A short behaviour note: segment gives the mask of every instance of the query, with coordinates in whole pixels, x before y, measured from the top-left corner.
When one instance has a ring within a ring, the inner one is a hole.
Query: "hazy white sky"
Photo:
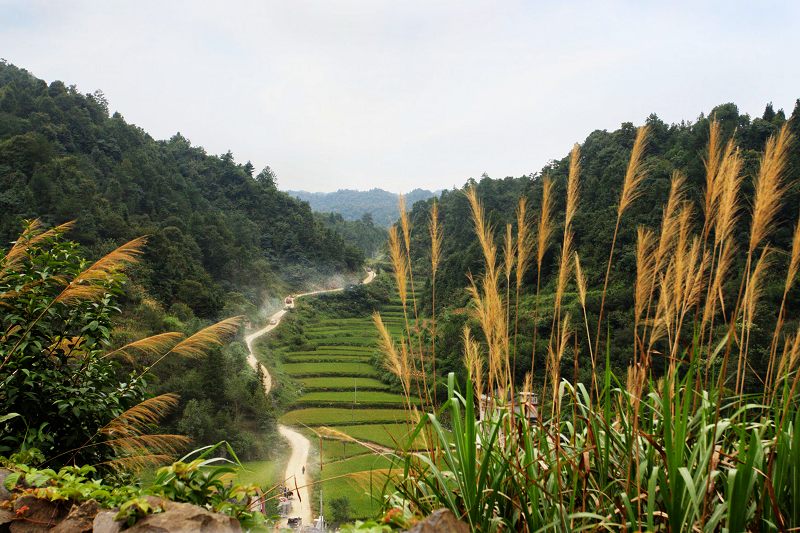
[[[280,188],[318,191],[379,186],[399,193],[416,187],[447,188],[486,172],[494,178],[536,172],[547,160],[561,156],[594,129],[615,129],[623,121],[641,122],[653,111],[669,123],[693,118],[717,104],[734,100],[743,112],[759,115],[768,100],[790,113],[800,90],[797,56],[800,45],[800,2],[752,1],[687,2],[513,1],[405,1],[354,0],[219,2],[183,1],[0,1],[0,56],[44,79],[76,84],[83,93],[103,89],[113,108],[157,138],[168,138],[177,131],[216,155],[230,149],[240,163],[250,159],[258,169],[268,164],[278,173]]]

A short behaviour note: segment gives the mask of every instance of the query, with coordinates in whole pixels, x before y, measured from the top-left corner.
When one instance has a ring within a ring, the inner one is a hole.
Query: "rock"
[[[118,511],[104,511],[99,512],[94,518],[93,523],[93,533],[120,533],[123,523],[115,521],[115,517]]]
[[[10,530],[10,526],[11,522],[15,519],[15,514],[12,512],[5,509],[0,509],[0,533],[8,533]]]
[[[164,502],[164,512],[146,516],[124,532],[128,533],[158,533],[189,532],[216,533],[236,533],[241,532],[241,527],[237,519],[218,513],[213,513],[201,507],[185,503]]]
[[[0,501],[9,500],[10,498],[10,493],[5,487],[4,483],[7,476],[12,473],[11,471],[6,469],[0,468]]]
[[[50,531],[56,533],[87,533],[92,532],[94,519],[99,511],[99,504],[94,500],[89,500],[77,505],[73,505],[66,518]]]
[[[16,499],[14,503],[15,520],[10,524],[10,533],[35,533],[48,531],[65,516],[66,511],[62,506],[50,501],[36,498],[30,495],[25,495]]]
[[[467,524],[457,519],[455,515],[448,509],[438,509],[406,532],[409,533],[469,533],[470,530]]]

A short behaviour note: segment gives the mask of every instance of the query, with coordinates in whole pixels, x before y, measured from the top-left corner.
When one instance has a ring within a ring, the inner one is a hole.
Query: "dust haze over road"
[[[310,442],[306,437],[284,425],[278,425],[278,431],[289,443],[291,450],[290,458],[285,469],[284,482],[288,488],[292,489],[297,486],[298,498],[290,501],[292,506],[288,516],[293,517],[301,517],[303,526],[312,525],[312,510],[308,484],[304,467],[307,463],[310,447]],[[262,383],[266,395],[270,394],[272,387],[272,378],[267,368],[256,359],[254,352],[253,345],[256,340],[276,328],[289,309],[281,309],[269,317],[267,325],[256,331],[246,335],[245,342],[248,349],[247,362],[255,372],[260,368],[263,377]],[[294,299],[327,293],[340,292],[345,288],[338,288],[317,290],[294,295]],[[372,270],[368,270],[362,284],[369,284],[375,279],[376,273]],[[294,307],[293,303],[287,307]]]

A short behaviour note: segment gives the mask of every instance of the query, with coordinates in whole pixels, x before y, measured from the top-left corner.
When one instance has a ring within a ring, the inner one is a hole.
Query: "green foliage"
[[[0,296],[5,314],[4,327],[9,327],[0,339],[0,412],[9,413],[0,418],[0,452],[41,449],[41,459],[56,465],[72,462],[116,464],[119,449],[147,448],[147,441],[161,447],[170,430],[187,436],[200,446],[228,439],[247,457],[268,457],[265,437],[275,432],[275,418],[269,409],[259,380],[246,363],[246,350],[240,342],[212,349],[205,358],[162,357],[178,339],[208,325],[194,318],[190,310],[173,305],[182,320],[145,305],[146,312],[134,311],[153,323],[143,325],[146,332],[175,328],[172,344],[160,348],[157,355],[141,349],[114,351],[109,347],[141,338],[138,331],[130,331],[130,337],[117,338],[120,331],[111,320],[122,285],[120,274],[114,269],[100,278],[84,275],[86,263],[77,244],[66,241],[59,232],[43,233],[42,228],[23,234],[19,246],[0,257]],[[173,417],[163,421],[167,409],[159,409],[161,440],[148,441],[141,435],[121,435],[107,426],[128,409],[145,399],[145,376],[156,382],[148,387],[159,395],[179,392],[184,398],[170,400],[178,407]],[[63,298],[65,286],[94,289],[96,296],[89,298]],[[71,283],[78,275],[94,281],[92,285]],[[143,453],[163,462],[154,449]],[[175,449],[161,449],[158,454],[174,453]]]
[[[102,478],[98,477],[96,469],[90,466],[66,466],[56,470],[47,468],[41,469],[0,458],[0,463],[12,471],[5,479],[4,486],[10,492],[21,490],[38,498],[53,501],[66,501],[79,502],[91,499],[97,500],[100,505],[111,507],[119,505],[133,497],[139,491],[136,487],[125,485],[116,486],[106,483]]]
[[[123,503],[115,517],[116,521],[124,522],[128,526],[132,526],[140,519],[150,514],[155,514],[164,510],[158,505],[152,505],[145,497],[135,497]]]
[[[397,465],[407,473],[397,488],[419,514],[426,514],[441,506],[447,507],[477,531],[610,530],[644,528],[649,531],[738,531],[791,529],[798,526],[798,503],[797,429],[800,413],[787,392],[772,405],[763,406],[752,396],[718,406],[719,390],[695,391],[696,364],[685,369],[682,377],[649,383],[640,401],[627,390],[614,385],[610,371],[606,371],[606,385],[595,402],[584,387],[562,383],[559,398],[567,407],[563,416],[533,422],[501,405],[482,420],[478,420],[471,386],[463,396],[456,391],[454,375],[449,376],[448,399],[439,412],[425,415],[414,432],[433,436],[442,455],[437,459],[428,452],[406,453]],[[444,416],[451,422],[452,431],[449,435],[441,421]],[[774,478],[766,473],[779,471],[776,467],[787,468]],[[784,417],[795,422],[780,425]]]
[[[144,491],[148,494],[159,496],[172,501],[182,502],[206,507],[215,512],[223,513],[236,518],[246,527],[261,524],[264,516],[249,510],[250,498],[257,495],[257,487],[253,485],[244,485],[230,482],[227,478],[238,472],[242,465],[232,448],[227,442],[222,441],[212,446],[207,446],[194,451],[171,465],[159,469],[150,485]],[[222,456],[209,457],[219,449],[234,460]]]
[[[3,332],[0,338],[0,412],[17,414],[12,418],[4,417],[0,424],[0,453],[35,448],[60,465],[71,458],[92,464],[103,462],[111,457],[111,450],[103,446],[87,446],[105,424],[144,398],[144,380],[140,374],[122,371],[115,361],[105,357],[111,336],[111,318],[118,310],[116,302],[123,281],[117,274],[101,281],[99,286],[103,293],[98,299],[57,300],[64,289],[65,280],[73,279],[88,266],[78,246],[56,234],[42,239],[28,248],[24,259],[13,265],[5,264],[9,259],[0,255],[0,268],[7,267],[0,278],[3,312]],[[72,449],[74,456],[62,455]]]
[[[349,499],[345,496],[332,498],[329,502],[329,506],[331,510],[331,520],[334,525],[349,521],[351,517],[351,507]]]
[[[335,213],[315,213],[315,218],[325,226],[331,229],[341,236],[345,241],[354,245],[362,251],[365,256],[374,257],[382,250],[386,242],[388,235],[384,228],[375,225],[370,215],[366,214],[357,220],[346,220],[342,215]]]
[[[0,464],[11,470],[4,483],[6,489],[12,492],[12,497],[19,493],[29,494],[41,499],[78,503],[88,500],[95,500],[102,508],[119,507],[115,520],[124,521],[129,527],[146,515],[164,511],[163,507],[144,496],[156,496],[172,501],[189,503],[232,516],[240,521],[244,527],[255,527],[263,524],[263,516],[248,509],[249,499],[256,494],[255,486],[232,483],[224,478],[242,467],[229,444],[221,441],[215,445],[198,449],[171,465],[159,469],[152,480],[144,486],[110,483],[99,477],[96,468],[89,466],[66,466],[59,469],[40,469],[0,457]],[[233,458],[233,462],[223,457],[209,457],[218,450]]]
[[[154,382],[151,388],[158,393],[173,391],[181,396],[181,401],[173,416],[167,417],[162,427],[180,434],[189,436],[196,445],[209,445],[224,440],[230,442],[244,460],[266,459],[270,457],[275,448],[270,441],[277,439],[275,407],[268,401],[256,374],[246,363],[246,349],[242,342],[234,342],[224,347],[213,350],[205,358],[198,360],[166,360],[153,370]]]

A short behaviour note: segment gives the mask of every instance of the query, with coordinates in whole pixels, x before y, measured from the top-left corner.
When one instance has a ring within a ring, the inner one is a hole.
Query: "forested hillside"
[[[140,261],[128,271],[128,282],[114,294],[117,302],[105,318],[103,342],[116,346],[156,333],[175,331],[188,336],[208,325],[210,320],[237,315],[255,317],[266,300],[338,274],[353,272],[360,278],[364,253],[318,219],[307,204],[275,189],[275,176],[268,167],[254,176],[252,164],[237,164],[231,153],[213,157],[178,134],[166,141],[157,141],[117,113],[110,116],[103,94],[85,95],[57,80],[49,84],[4,61],[0,65],[0,256],[21,233],[24,219],[40,218],[45,227],[77,220],[64,238],[81,244],[75,254],[88,264],[122,243],[142,235],[149,236]],[[172,415],[163,421],[160,428],[189,436],[198,446],[228,440],[244,458],[265,458],[276,449],[269,437],[275,420],[255,374],[247,365],[244,345],[236,341],[195,360],[167,357],[161,364],[146,368],[142,386],[148,394],[175,392],[181,397]],[[126,362],[114,370],[121,381],[131,369]],[[60,274],[64,261],[46,269],[48,275]],[[19,410],[15,404],[3,404],[12,411]]]
[[[375,225],[372,219],[369,215],[365,215],[361,218],[357,220],[345,220],[342,215],[335,213],[315,213],[315,217],[327,227],[333,230],[337,233],[347,242],[357,247],[367,256],[372,257],[379,253],[386,244],[387,232],[384,227]]]
[[[322,213],[338,213],[347,221],[363,220],[370,221],[379,227],[387,227],[396,221],[399,214],[398,209],[397,194],[376,188],[368,191],[358,191],[345,189],[330,193],[326,193],[299,191],[286,191],[292,196],[308,202],[313,210]],[[409,207],[417,201],[434,197],[435,193],[427,190],[415,189],[405,195]]]
[[[101,92],[85,95],[57,80],[49,84],[6,62],[0,63],[0,241],[3,247],[20,232],[22,219],[38,217],[50,225],[77,218],[78,223],[71,236],[87,248],[90,256],[97,256],[120,242],[141,235],[149,235],[146,261],[134,277],[165,306],[186,303],[198,317],[218,316],[226,301],[244,298],[259,306],[264,295],[276,293],[282,286],[299,284],[316,276],[358,269],[364,255],[314,218],[309,205],[275,189],[275,175],[267,168],[258,174],[250,163],[238,164],[230,152],[214,157],[179,134],[165,141],[155,140],[140,128],[127,123],[119,112],[109,116],[108,104]]]
[[[639,190],[641,194],[630,206],[621,221],[605,304],[606,325],[611,333],[611,357],[614,368],[622,373],[632,355],[633,305],[631,290],[635,283],[637,226],[658,229],[674,170],[686,174],[686,198],[692,203],[694,227],[702,227],[709,120],[703,115],[694,123],[666,124],[654,115],[648,117],[649,132],[644,161],[646,177]],[[604,278],[617,215],[617,205],[636,129],[628,122],[616,131],[594,131],[580,145],[579,205],[573,223],[574,243],[587,278],[587,298],[588,324],[596,324]],[[540,217],[543,177],[548,176],[553,179],[553,238],[542,259],[538,354],[547,353],[552,301],[557,281],[569,159],[555,160],[536,174],[517,178],[471,180],[484,204],[488,219],[495,229],[499,247],[508,222],[516,233],[515,207],[520,196],[528,198],[528,212],[534,231]],[[465,272],[481,273],[481,252],[472,225],[464,222],[470,218],[470,206],[462,191],[444,191],[438,201],[444,236],[441,264],[437,279],[437,297],[439,308],[449,304],[442,312],[437,355],[449,360],[446,369],[461,369],[461,328],[468,316],[461,311],[467,301]],[[759,315],[761,321],[754,330],[752,345],[759,347],[753,363],[757,369],[766,361],[770,335],[782,294],[786,258],[800,207],[800,100],[789,120],[794,137],[783,182],[789,186],[777,213],[771,247],[777,249],[771,271],[777,273],[767,281],[760,305],[766,311]],[[768,105],[760,118],[740,113],[735,104],[723,104],[709,113],[720,122],[723,144],[732,136],[744,159],[741,205],[751,205],[753,181],[766,140],[788,120],[783,112]],[[429,270],[430,240],[427,229],[432,200],[416,204],[411,214],[414,264],[422,273]],[[536,262],[523,279],[521,306],[525,317],[521,323],[520,353],[532,353],[532,321],[537,281]],[[735,230],[739,250],[746,250],[750,213],[742,209]],[[563,304],[573,317],[582,317],[575,286],[570,284]],[[800,293],[796,287],[790,296],[788,316],[796,316],[800,306]],[[516,369],[519,379],[530,369],[530,357],[522,357]],[[743,251],[735,256],[733,269],[740,274],[747,256]],[[726,297],[736,301],[739,279],[728,285]],[[564,361],[565,375],[572,376],[572,361]]]

